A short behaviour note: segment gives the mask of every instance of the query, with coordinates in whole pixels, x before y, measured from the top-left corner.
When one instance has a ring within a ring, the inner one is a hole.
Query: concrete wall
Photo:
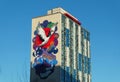
[[[31,70],[30,79],[31,81],[29,82],[59,82],[60,80],[60,71],[61,67],[60,69],[61,61],[61,55],[60,57],[61,53],[61,13],[57,13],[55,14],[48,15],[44,16],[38,17],[32,19],[32,30],[31,45]],[[56,23],[57,22],[58,23],[57,26],[58,27],[57,32],[59,34],[58,41],[58,45],[56,47],[58,48],[58,52],[56,54],[56,59],[58,62],[56,66],[55,64],[55,68],[54,71],[48,78],[44,79],[40,79],[40,78],[37,74],[36,76],[35,70],[36,69],[32,68],[32,65],[34,62],[35,57],[33,55],[34,50],[33,49],[33,44],[32,39],[35,37],[34,32],[35,31],[37,26],[39,22],[41,23],[45,20],[46,20]]]

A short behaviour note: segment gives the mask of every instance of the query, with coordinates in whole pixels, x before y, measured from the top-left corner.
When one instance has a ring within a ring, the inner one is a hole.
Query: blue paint
[[[47,20],[43,21],[44,22],[40,25],[43,27],[47,27],[48,23],[48,20]]]
[[[53,53],[56,54],[58,52],[58,48],[55,48],[54,46],[50,49],[51,50],[47,52],[51,54]]]
[[[42,49],[39,48],[38,47],[36,51],[37,55],[42,55],[43,52]]]

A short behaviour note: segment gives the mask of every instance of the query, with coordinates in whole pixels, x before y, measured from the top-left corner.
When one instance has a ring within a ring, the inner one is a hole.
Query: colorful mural
[[[58,49],[56,47],[58,44],[58,40],[59,34],[57,32],[57,24],[59,23],[48,22],[50,21],[46,20],[44,21],[42,22],[44,23],[38,23],[38,26],[37,26],[35,31],[34,32],[35,37],[33,37],[33,47],[34,53],[33,51],[34,63],[32,65],[33,68],[35,68],[35,71],[38,76],[42,79],[45,79],[54,72],[54,68],[57,63],[56,56],[57,51],[58,53]]]

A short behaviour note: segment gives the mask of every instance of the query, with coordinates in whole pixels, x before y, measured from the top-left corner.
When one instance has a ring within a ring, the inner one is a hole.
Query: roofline
[[[56,13],[50,14],[39,16],[31,18],[33,19],[41,17],[47,16],[60,13],[61,14],[63,13],[58,12]]]
[[[60,12],[56,12],[58,13],[54,13],[45,15],[35,17],[31,18],[33,19],[46,16],[57,14],[61,14],[65,16],[73,21],[79,25],[81,25],[81,24],[78,20],[71,16],[70,15],[69,13],[64,13],[64,14]]]

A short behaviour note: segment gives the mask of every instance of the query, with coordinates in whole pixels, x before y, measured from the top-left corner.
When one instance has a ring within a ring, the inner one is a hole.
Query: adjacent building
[[[30,82],[91,82],[91,65],[90,46],[90,34],[86,29],[82,27],[80,22],[76,18],[66,11],[61,8],[55,8],[48,11],[47,15],[36,17],[32,19],[32,29],[31,48],[31,65]]]

